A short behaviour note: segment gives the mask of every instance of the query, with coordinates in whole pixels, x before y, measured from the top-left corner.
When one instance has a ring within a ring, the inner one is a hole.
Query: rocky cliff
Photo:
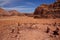
[[[46,5],[48,4],[43,4],[36,8],[34,13],[35,17],[34,15],[35,19],[36,17],[43,18],[60,18],[60,1],[57,1],[52,4]]]

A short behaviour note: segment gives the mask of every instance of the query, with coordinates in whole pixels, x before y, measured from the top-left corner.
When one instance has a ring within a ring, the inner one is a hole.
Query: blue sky
[[[35,8],[41,5],[41,4],[45,4],[43,3],[48,4],[52,3],[56,0],[0,0],[0,7],[1,7],[7,10],[16,10],[20,12],[28,12],[26,13],[30,12],[34,12]]]

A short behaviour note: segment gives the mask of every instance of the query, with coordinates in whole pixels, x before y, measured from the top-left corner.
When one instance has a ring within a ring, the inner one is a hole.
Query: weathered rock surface
[[[43,4],[35,9],[34,15],[37,15],[41,18],[60,18],[60,2],[58,1],[56,2],[55,2],[52,4],[46,5],[48,4]]]
[[[6,26],[2,25],[4,26],[0,26],[1,30],[0,28],[0,40],[60,40],[60,25],[59,27],[60,23],[46,24],[32,23],[24,23],[22,24],[18,24],[17,26],[13,25],[7,26],[9,25]]]

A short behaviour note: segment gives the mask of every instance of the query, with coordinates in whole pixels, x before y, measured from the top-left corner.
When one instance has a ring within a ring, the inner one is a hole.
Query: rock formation
[[[11,14],[9,12],[1,8],[0,9],[0,16],[9,16]]]
[[[15,10],[12,10],[8,11],[1,8],[0,9],[0,16],[19,16],[20,14],[21,13]]]
[[[60,0],[56,0],[59,2],[60,2]]]
[[[35,14],[34,18],[35,17],[39,16],[39,18],[60,18],[60,2],[58,1],[56,2],[55,2],[52,4],[46,5],[48,4],[43,4],[35,9],[34,16]]]
[[[12,10],[8,12],[12,15],[10,16],[17,16],[21,14],[19,12],[15,10]]]

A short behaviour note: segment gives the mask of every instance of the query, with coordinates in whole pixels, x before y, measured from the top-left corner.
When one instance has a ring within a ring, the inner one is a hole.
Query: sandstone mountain
[[[0,9],[0,16],[9,16],[11,14],[9,12],[1,8]]]
[[[0,9],[0,16],[33,16],[33,13],[21,13],[15,10],[12,10],[8,11],[1,8]]]
[[[20,12],[16,11],[17,10],[12,10],[8,11],[1,8],[0,9],[0,16],[16,16],[20,15]]]
[[[20,15],[20,12],[19,12],[15,10],[12,10],[8,12],[12,15],[10,16],[16,16]]]
[[[36,17],[43,18],[60,18],[60,1],[57,1],[52,4],[46,5],[48,4],[43,4],[36,8],[34,13],[35,17],[34,15],[35,19]]]

